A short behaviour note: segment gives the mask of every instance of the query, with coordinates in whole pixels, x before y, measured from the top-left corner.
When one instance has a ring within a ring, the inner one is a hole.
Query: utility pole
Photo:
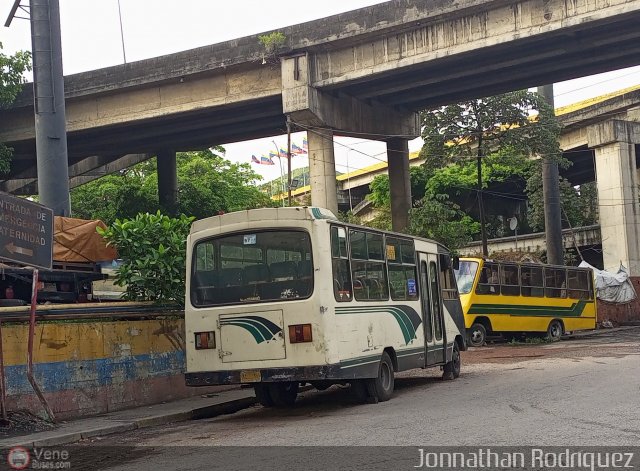
[[[59,4],[59,0],[30,0],[30,14],[33,61],[35,122],[38,184],[38,192],[40,203],[52,209],[56,216],[70,216],[70,206],[67,144],[65,110],[64,82],[63,78]]]
[[[483,196],[482,173],[483,143],[483,136],[481,131],[478,137],[477,158],[477,177],[478,193],[477,191],[479,215],[481,227],[481,235],[483,256],[488,257],[488,243],[486,229],[484,206]]]
[[[545,227],[545,233],[547,249],[547,263],[557,265],[564,265],[564,260],[562,234],[561,207],[559,183],[559,171],[557,161],[553,160],[553,156],[542,156],[542,167],[543,193],[544,205]],[[542,96],[554,112],[554,103],[553,84],[538,87],[537,93]]]

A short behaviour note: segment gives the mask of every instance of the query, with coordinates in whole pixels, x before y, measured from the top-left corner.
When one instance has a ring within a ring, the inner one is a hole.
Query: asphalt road
[[[438,370],[417,370],[397,376],[395,397],[385,403],[361,405],[353,402],[347,387],[333,387],[324,392],[310,391],[302,394],[293,409],[266,409],[259,406],[226,416],[147,429],[81,444],[88,456],[104,456],[87,469],[103,470],[212,469],[248,469],[248,463],[276,464],[282,457],[257,448],[214,448],[222,446],[414,446],[560,446],[637,445],[640,441],[640,327],[542,345],[491,345],[463,353],[462,376],[454,381],[442,381]],[[291,466],[305,468],[336,456],[336,448],[325,448],[323,457],[313,457],[317,450],[306,449],[304,457],[293,458]],[[361,454],[386,469],[396,468],[399,461],[374,455],[393,456],[393,450],[369,452],[363,447]],[[404,463],[408,470],[418,462]],[[109,459],[114,449],[118,459]],[[325,464],[320,469],[332,469]]]

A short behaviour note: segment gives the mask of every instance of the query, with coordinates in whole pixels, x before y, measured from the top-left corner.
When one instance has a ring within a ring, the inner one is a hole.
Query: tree
[[[31,54],[27,51],[19,51],[13,55],[6,55],[1,52],[0,53],[0,108],[6,108],[12,104],[21,90],[24,82],[26,81],[23,75],[26,71],[31,71]],[[7,173],[10,168],[10,161],[13,150],[4,144],[0,142],[0,172]],[[3,47],[0,41],[0,51],[1,51]]]
[[[427,111],[422,113],[423,137],[425,142],[422,151],[427,160],[426,168],[433,170],[455,164],[461,165],[468,169],[470,162],[475,160],[476,170],[476,187],[484,254],[488,255],[487,245],[486,222],[483,201],[483,190],[486,186],[486,181],[483,177],[484,162],[487,156],[496,155],[504,157],[508,155],[523,160],[538,156],[551,159],[560,159],[561,153],[558,143],[560,127],[547,103],[537,94],[526,91],[517,91],[497,96],[472,100]],[[532,116],[537,111],[537,117]]]
[[[178,212],[200,219],[225,212],[268,206],[272,204],[271,200],[253,184],[261,177],[252,170],[248,164],[239,164],[230,162],[211,150],[177,153],[178,191]],[[140,213],[154,213],[161,209],[158,202],[157,169],[155,158],[136,165],[117,174],[106,176],[72,190],[71,195],[74,216],[89,219],[101,219],[109,225],[119,218],[131,219]],[[222,153],[225,149],[215,148],[216,152]]]
[[[185,288],[186,241],[193,218],[182,216],[177,219],[162,215],[159,211],[155,214],[139,214],[131,219],[117,220],[106,229],[97,228],[108,243],[116,248],[120,257],[124,260],[122,265],[117,269],[115,283],[120,286],[126,286],[125,298],[129,300],[140,301],[150,301],[183,305]]]
[[[432,194],[425,190],[425,167],[410,167],[412,194],[417,201],[414,208],[410,212],[410,222],[407,232],[414,235],[433,239],[454,250],[461,247],[472,240],[472,235],[479,231],[479,224],[461,210],[459,206],[449,200],[449,196],[445,194]],[[376,210],[376,215],[367,225],[384,230],[391,230],[391,213],[389,180],[388,175],[377,175],[370,185],[370,192],[367,196]]]

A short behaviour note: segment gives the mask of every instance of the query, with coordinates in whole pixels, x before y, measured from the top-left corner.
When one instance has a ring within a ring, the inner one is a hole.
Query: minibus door
[[[433,254],[424,254],[419,254],[420,272],[420,286],[422,294],[422,302],[423,320],[426,355],[426,366],[431,366],[444,363],[445,355],[443,336],[443,309],[438,277],[437,256]]]

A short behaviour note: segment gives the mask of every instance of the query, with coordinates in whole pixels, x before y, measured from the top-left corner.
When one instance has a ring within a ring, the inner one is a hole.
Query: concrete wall
[[[64,419],[95,414],[186,397],[208,392],[200,388],[187,388],[184,384],[184,319],[158,319],[160,320],[51,322],[37,325],[34,343],[34,374],[57,418]],[[41,414],[43,410],[26,377],[28,324],[2,325],[2,335],[8,403],[9,410],[24,409]]]

